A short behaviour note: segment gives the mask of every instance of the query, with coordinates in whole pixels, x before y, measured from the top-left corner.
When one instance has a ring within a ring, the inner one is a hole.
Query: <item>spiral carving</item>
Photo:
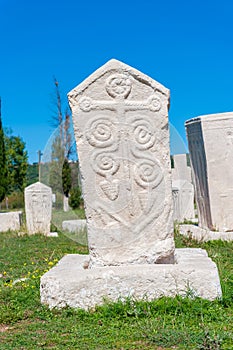
[[[107,152],[99,154],[96,155],[93,163],[94,171],[99,174],[106,177],[109,175],[114,175],[118,170],[120,166],[120,165],[119,161],[115,158],[114,154],[106,153]]]
[[[142,150],[150,149],[154,145],[155,141],[155,137],[152,130],[151,129],[151,125],[146,120],[140,119],[141,120],[137,120],[134,124],[134,136],[137,144],[137,148],[141,149]]]
[[[97,118],[99,119],[93,121],[88,129],[87,134],[86,132],[86,137],[89,144],[95,147],[99,147],[104,148],[110,146],[114,143],[116,137],[115,136],[115,129],[113,123],[106,118]]]
[[[109,95],[114,98],[119,97],[121,97],[126,98],[129,94],[131,90],[132,84],[132,83],[128,76],[124,74],[112,74],[106,81],[106,89]]]
[[[137,184],[144,188],[149,188],[147,187],[153,188],[157,187],[161,182],[163,179],[163,173],[159,165],[153,161],[148,159],[145,159],[138,163],[135,170],[135,180]]]
[[[155,95],[154,95],[150,97],[148,103],[149,101],[149,109],[154,112],[156,112],[160,110],[161,108],[161,101],[159,97]]]
[[[92,99],[88,97],[83,97],[81,98],[80,99],[78,103],[79,107],[79,108],[85,112],[87,112],[91,110],[92,108]]]

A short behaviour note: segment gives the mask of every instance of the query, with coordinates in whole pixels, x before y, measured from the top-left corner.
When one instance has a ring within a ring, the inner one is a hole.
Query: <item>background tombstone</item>
[[[72,109],[74,129],[79,157],[83,193],[86,211],[89,248],[93,265],[115,265],[127,263],[152,263],[173,260],[174,247],[173,232],[171,179],[168,119],[169,91],[160,84],[138,71],[116,60],[111,60],[69,93],[69,101]]]
[[[177,222],[182,222],[185,220],[190,220],[194,219],[195,215],[194,210],[194,188],[192,184],[188,181],[184,180],[177,180],[172,182],[173,204],[174,202],[174,220],[179,221]]]
[[[233,207],[232,203],[233,193],[233,185],[232,187],[233,175],[233,112],[202,116],[186,121],[186,126],[191,162],[193,171],[199,222],[201,228],[220,231],[233,231]]]
[[[69,202],[69,198],[64,195],[63,198],[63,211],[66,212],[70,211],[71,207],[70,209]]]
[[[26,218],[27,230],[28,234],[41,233],[45,235],[50,235],[50,227],[52,208],[52,192],[51,188],[39,182],[37,182],[25,188],[25,206]]]
[[[177,180],[186,180],[190,182],[191,184],[192,180],[191,171],[191,167],[187,165],[187,155],[185,154],[175,154],[174,156],[173,154],[174,167],[172,170],[172,180],[176,181]]]

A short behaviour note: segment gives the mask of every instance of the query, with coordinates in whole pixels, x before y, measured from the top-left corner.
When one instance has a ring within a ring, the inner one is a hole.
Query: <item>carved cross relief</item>
[[[138,101],[127,99],[131,92],[132,86],[132,81],[129,76],[125,74],[116,73],[109,76],[106,80],[105,87],[106,91],[112,100],[101,101],[93,99],[87,96],[81,97],[78,102],[79,109],[83,112],[99,111],[99,113],[90,119],[87,123],[84,134],[87,142],[92,147],[89,160],[92,165],[93,170],[101,179],[98,184],[106,199],[111,204],[107,205],[100,201],[96,205],[95,210],[104,225],[109,225],[109,219],[122,224],[127,227],[129,226],[128,220],[124,220],[124,214],[118,210],[113,211],[109,209],[112,203],[117,202],[120,196],[125,198],[125,206],[124,211],[127,211],[130,218],[134,221],[138,216],[140,211],[144,214],[149,215],[146,221],[151,220],[161,211],[162,205],[164,198],[161,198],[161,202],[154,208],[155,196],[154,191],[163,181],[163,171],[152,150],[156,145],[156,139],[150,119],[145,115],[143,115],[139,112],[145,110],[153,112],[159,112],[162,106],[159,93],[153,92],[147,99]],[[115,112],[114,120],[106,113],[103,112],[107,110]],[[125,184],[124,193],[121,193],[120,188],[122,180]],[[126,113],[131,111],[136,113]]]

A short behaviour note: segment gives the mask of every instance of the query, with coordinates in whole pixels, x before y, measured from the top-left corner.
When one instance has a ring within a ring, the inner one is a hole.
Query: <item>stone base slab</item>
[[[50,232],[45,236],[50,237],[58,237],[58,233],[56,232]]]
[[[192,225],[179,225],[179,231],[182,235],[193,238],[194,239],[201,242],[201,241],[220,240],[229,241],[233,241],[233,232],[224,232],[212,231],[205,229],[198,227],[200,226]]]
[[[105,300],[116,301],[120,298],[124,300],[126,297],[131,297],[137,300],[152,300],[164,296],[169,296],[173,297],[178,294],[184,296],[189,295],[211,300],[221,297],[221,289],[218,271],[216,265],[208,256],[205,250],[201,249],[182,248],[175,250],[176,264],[155,264],[116,266],[110,266],[88,269],[89,255],[70,254],[63,257],[58,264],[41,277],[40,293],[41,291],[41,302],[48,305],[51,309],[55,307],[60,308],[67,306],[75,308],[89,309],[102,304]]]
[[[76,233],[80,231],[81,230],[85,230],[86,228],[86,220],[84,219],[81,219],[77,220],[67,220],[62,222],[62,228],[63,230],[67,230],[69,232]]]

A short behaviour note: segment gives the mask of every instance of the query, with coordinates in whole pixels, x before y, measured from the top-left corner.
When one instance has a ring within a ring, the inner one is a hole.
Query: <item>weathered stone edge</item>
[[[51,308],[55,307],[59,308],[67,306],[78,308],[87,309],[92,308],[103,303],[104,299],[115,301],[121,298],[131,297],[138,300],[152,300],[164,296],[169,296],[173,297],[178,294],[184,296],[197,296],[206,299],[213,300],[222,296],[220,282],[216,265],[207,255],[206,251],[201,249],[185,249],[176,249],[176,254],[177,264],[171,264],[139,265],[115,266],[111,266],[100,268],[87,269],[89,259],[89,255],[70,254],[61,259],[58,265],[41,277],[41,302],[48,305]]]

